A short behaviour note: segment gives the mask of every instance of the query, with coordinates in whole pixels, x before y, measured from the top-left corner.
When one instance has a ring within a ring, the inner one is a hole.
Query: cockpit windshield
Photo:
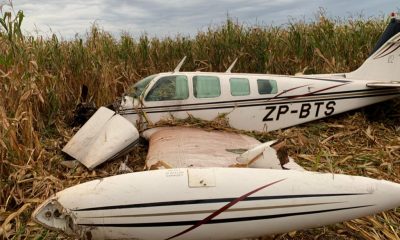
[[[133,89],[129,92],[131,92],[131,96],[134,98],[139,98],[139,97],[145,89],[150,82],[152,80],[158,75],[156,74],[147,77],[143,79],[142,79],[135,84],[134,83]]]

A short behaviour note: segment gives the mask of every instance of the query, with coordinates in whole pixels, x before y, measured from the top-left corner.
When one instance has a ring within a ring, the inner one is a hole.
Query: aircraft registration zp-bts
[[[391,99],[400,96],[400,49],[399,20],[393,18],[391,22],[379,41],[370,57],[355,71],[348,73],[293,76],[258,74],[230,73],[236,60],[225,73],[205,72],[178,72],[185,59],[182,60],[173,72],[156,74],[143,79],[136,84],[130,96],[125,96],[116,112],[135,123],[140,119],[140,113],[144,113],[149,121],[153,123],[167,117],[186,118],[189,114],[200,119],[211,120],[221,114],[226,114],[230,124],[234,128],[245,130],[271,131],[296,125],[366,106]]]

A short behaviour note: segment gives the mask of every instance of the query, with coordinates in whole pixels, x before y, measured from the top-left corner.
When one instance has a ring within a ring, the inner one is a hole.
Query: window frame
[[[257,90],[259,95],[260,95],[277,94],[278,92],[278,85],[276,80],[272,79],[266,79],[258,78],[257,81]],[[259,82],[261,81],[268,81],[268,84],[269,82],[271,88],[270,92],[266,93],[260,92],[260,87]],[[270,83],[274,82],[273,83],[273,84]]]
[[[187,75],[168,75],[164,76],[160,76],[160,78],[156,79],[152,85],[147,87],[150,89],[147,91],[145,96],[144,99],[147,102],[154,102],[173,101],[180,101],[189,99],[190,96],[189,79]],[[186,81],[186,83],[187,95],[184,97],[186,98],[178,99],[173,99],[155,100],[148,99],[148,98],[154,89],[160,85],[163,78],[174,77],[175,83],[175,92],[176,90],[176,81],[177,77],[185,77]]]
[[[193,97],[197,99],[209,99],[221,97],[222,94],[221,81],[220,77],[212,75],[195,75],[193,76],[192,77],[192,83]],[[197,85],[198,77],[202,78],[203,77],[210,77],[214,78],[218,80],[218,85],[219,89],[218,95],[214,96],[206,97],[201,97],[197,96]]]
[[[231,77],[230,79],[229,77],[229,82],[230,92],[231,96],[249,96],[251,93],[251,89],[250,82],[248,78],[240,77]],[[248,93],[246,94],[244,94],[234,95],[232,91],[232,81],[230,81],[235,79],[246,80],[247,82],[248,89]]]

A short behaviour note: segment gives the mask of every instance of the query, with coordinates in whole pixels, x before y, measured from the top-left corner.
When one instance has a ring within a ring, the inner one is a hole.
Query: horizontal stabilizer
[[[389,81],[385,82],[376,82],[366,83],[367,87],[380,88],[400,88],[400,82],[398,81]]]

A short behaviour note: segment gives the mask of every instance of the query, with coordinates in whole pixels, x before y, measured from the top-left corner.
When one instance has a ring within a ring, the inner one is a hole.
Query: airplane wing
[[[201,129],[184,127],[165,127],[161,128],[151,129],[143,133],[144,137],[149,140],[150,145],[146,161],[146,169],[152,169],[175,168],[202,167],[247,167],[277,169],[287,169],[304,170],[301,166],[297,165],[292,158],[288,158],[283,164],[279,159],[277,152],[273,147],[276,141],[273,141],[262,144],[254,138],[241,134],[228,132],[214,131],[206,131]]]
[[[396,81],[388,81],[386,82],[373,82],[365,84],[369,87],[376,88],[400,88],[400,82]]]

